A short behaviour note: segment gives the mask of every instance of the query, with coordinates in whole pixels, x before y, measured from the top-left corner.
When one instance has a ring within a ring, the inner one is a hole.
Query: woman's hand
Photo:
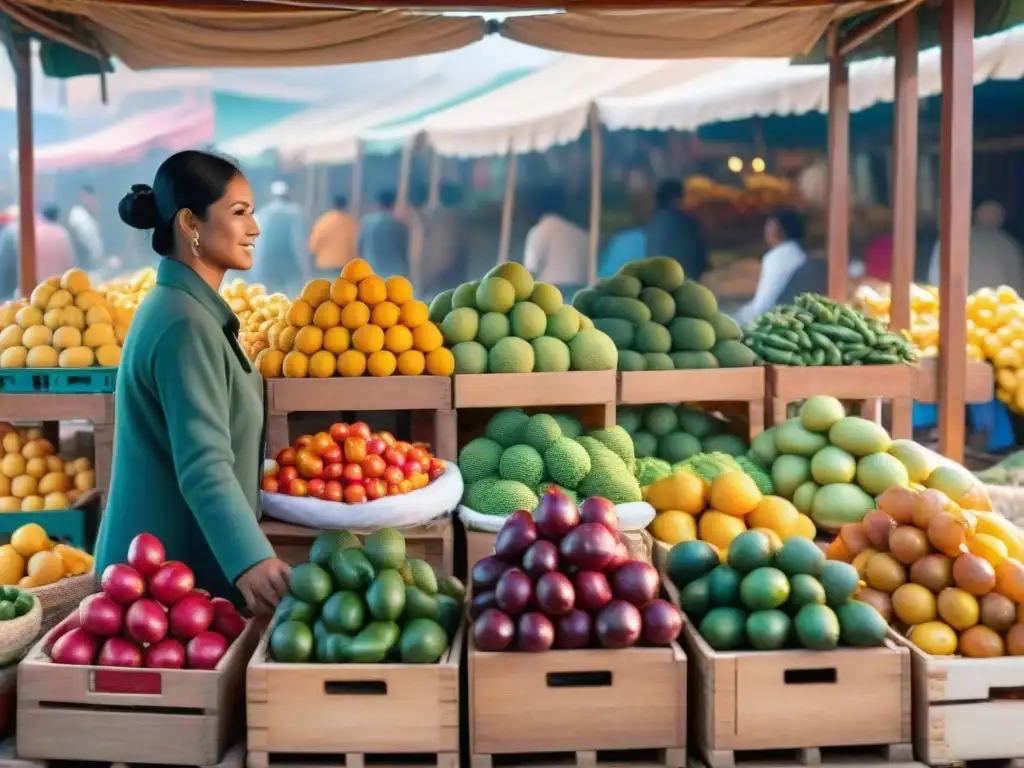
[[[274,611],[281,598],[288,592],[291,569],[285,562],[276,558],[268,558],[252,566],[237,579],[236,585],[246,602],[247,606],[254,616],[270,616]]]

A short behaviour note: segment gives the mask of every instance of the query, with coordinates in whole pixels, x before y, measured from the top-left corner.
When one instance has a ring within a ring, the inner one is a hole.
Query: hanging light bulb
[[[755,157],[751,162],[751,166],[752,170],[756,173],[762,173],[766,170],[766,165],[765,160],[759,157]]]
[[[740,173],[743,169],[743,163],[742,159],[736,156],[733,156],[728,159],[727,164],[728,169],[735,173]]]

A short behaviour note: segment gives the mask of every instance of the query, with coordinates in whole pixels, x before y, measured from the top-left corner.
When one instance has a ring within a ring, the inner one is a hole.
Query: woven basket
[[[50,630],[74,610],[84,598],[98,590],[99,586],[94,571],[80,576],[69,577],[49,585],[30,590],[38,599],[42,607],[42,622],[40,635]]]
[[[984,487],[992,503],[993,510],[1001,514],[1008,520],[1020,527],[1024,527],[1024,486],[1007,486],[985,485]]]
[[[35,642],[40,633],[43,613],[39,599],[35,598],[31,609],[24,615],[16,618],[0,622],[0,667],[17,662]]]

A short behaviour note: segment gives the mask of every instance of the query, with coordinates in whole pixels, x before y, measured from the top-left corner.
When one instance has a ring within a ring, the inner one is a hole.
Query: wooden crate
[[[0,744],[0,768],[46,768],[51,762],[43,760],[35,760],[18,757],[16,751],[16,739],[12,737]],[[226,751],[222,759],[214,766],[205,766],[201,768],[245,768],[246,762],[246,751],[244,743],[239,742]],[[110,762],[110,768],[127,768],[131,764],[120,762]],[[100,767],[106,763],[99,763]]]
[[[481,559],[493,554],[496,533],[466,530],[467,550],[467,573],[471,571],[473,566]],[[644,530],[624,532],[632,555],[635,558],[651,562],[653,538]]]
[[[47,651],[56,639],[56,630],[51,630],[31,650],[18,668],[17,756],[22,759],[43,760],[66,760],[173,765],[214,766],[220,763],[242,722],[241,700],[247,662],[258,641],[258,631],[252,623],[233,644],[215,671],[126,669],[92,666],[57,665],[48,660]]]
[[[635,766],[646,763],[677,768],[686,767],[687,696],[686,657],[677,643],[665,648],[636,647],[622,650],[585,649],[534,654],[510,652],[492,653],[479,651],[468,639],[468,682],[471,768],[491,768],[495,762],[535,766],[565,763]]]
[[[897,633],[891,632],[892,639],[910,653],[913,678],[913,730],[914,746],[917,758],[931,766],[952,765],[974,760],[1007,759],[1024,759],[1024,728],[1024,657],[1003,657],[984,659],[969,659],[961,657],[936,657],[925,653]]]
[[[849,410],[867,419],[883,424],[882,409],[883,401],[892,401],[894,410],[898,413],[912,406],[917,366],[901,365],[795,367],[771,365],[767,369],[767,395],[766,422],[770,426],[786,421],[788,404],[817,395],[830,395],[844,402]],[[913,436],[897,429],[892,437],[909,438]],[[900,429],[907,429],[905,423]]]
[[[392,663],[376,664],[277,664],[268,659],[266,636],[249,662],[246,686],[249,768],[311,764],[360,768],[371,762],[377,767],[392,764],[433,764],[441,768],[459,768],[459,681],[465,629],[461,627],[440,663],[429,665]]]
[[[912,763],[910,652],[891,642],[879,648],[842,648],[827,652],[802,650],[714,652],[689,620],[685,620],[682,638],[691,669],[692,709],[692,747],[711,768],[733,768],[738,764],[759,766],[767,763],[814,764],[838,751],[841,762],[865,762]]]
[[[409,411],[413,416],[413,434],[409,439],[430,443],[432,454],[444,460],[457,460],[455,412],[452,408],[452,381],[450,377],[428,376],[392,376],[315,379],[269,379],[266,383],[267,415],[267,452],[270,457],[291,443],[288,420],[289,414],[312,413],[336,413],[339,420],[342,412],[365,411]]]
[[[454,556],[453,525],[449,517],[425,525],[399,529],[400,533],[406,538],[407,556],[425,560],[441,573],[452,573]],[[322,531],[264,517],[260,522],[260,526],[274,548],[277,556],[292,565],[309,561],[309,551],[314,540]],[[366,534],[354,530],[363,540]]]
[[[966,367],[967,386],[965,392],[965,399],[968,404],[980,404],[990,402],[994,396],[994,371],[989,363],[968,359]],[[914,371],[913,391],[914,401],[925,403],[939,403],[938,358],[930,357],[921,359]]]
[[[618,405],[639,405],[661,403],[698,404],[706,410],[719,412],[728,417],[736,417],[745,423],[745,438],[750,439],[763,431],[765,423],[766,384],[764,367],[695,370],[624,372],[619,373]]]

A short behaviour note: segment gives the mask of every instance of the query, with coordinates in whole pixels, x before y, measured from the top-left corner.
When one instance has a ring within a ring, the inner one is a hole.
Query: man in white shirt
[[[973,293],[982,288],[997,288],[1004,284],[1019,292],[1024,290],[1024,253],[1017,241],[1002,228],[1006,213],[999,203],[988,201],[979,205],[974,214],[974,222],[970,231],[970,242],[968,258],[968,292]],[[939,285],[940,247],[936,241],[932,254],[929,272],[929,284]]]
[[[584,287],[588,282],[589,234],[583,229],[564,218],[565,203],[563,190],[553,187],[542,192],[539,198],[540,219],[528,232],[525,243],[524,266],[534,275],[535,279],[562,287]]]
[[[95,215],[98,205],[93,188],[86,184],[80,190],[78,202],[70,209],[68,217],[68,228],[74,243],[79,267],[88,270],[93,270],[102,266],[105,255],[103,241]]]
[[[805,229],[805,224],[802,215],[792,210],[779,210],[770,216],[765,225],[765,239],[769,249],[762,261],[761,270],[755,294],[752,300],[738,310],[734,317],[738,323],[743,324],[774,308],[779,302],[787,286],[794,275],[809,260],[802,245]]]

